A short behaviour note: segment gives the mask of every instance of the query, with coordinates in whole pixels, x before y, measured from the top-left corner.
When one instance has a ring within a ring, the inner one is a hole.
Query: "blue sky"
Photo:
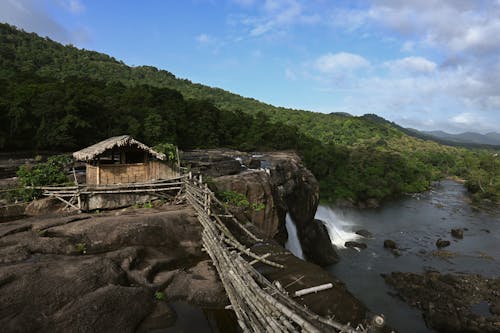
[[[275,105],[322,112],[346,112],[356,115],[374,113],[405,126],[428,130],[442,129],[451,132],[475,131],[479,132],[500,131],[500,0],[339,0],[147,0],[143,1],[67,0],[1,0],[0,5],[0,20],[64,43],[106,53],[130,65],[152,65],[169,71],[182,78],[221,88]]]

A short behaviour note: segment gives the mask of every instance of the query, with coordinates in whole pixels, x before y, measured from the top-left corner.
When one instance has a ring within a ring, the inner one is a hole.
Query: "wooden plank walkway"
[[[369,332],[367,328],[361,326],[354,328],[348,324],[344,325],[333,320],[321,317],[311,312],[288,296],[285,291],[269,281],[251,265],[260,262],[281,269],[282,265],[269,259],[271,254],[258,255],[252,252],[236,239],[221,220],[220,216],[233,219],[240,228],[249,236],[255,240],[260,240],[234,218],[224,206],[200,179],[189,177],[185,182],[185,194],[188,202],[195,209],[199,221],[203,227],[202,239],[204,248],[209,254],[222,282],[231,303],[230,307],[235,313],[241,328],[244,332],[308,332],[312,333],[331,332]]]

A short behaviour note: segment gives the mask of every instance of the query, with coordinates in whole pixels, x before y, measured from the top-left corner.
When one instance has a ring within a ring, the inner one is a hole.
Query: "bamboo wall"
[[[174,178],[178,176],[178,173],[173,170],[166,164],[159,161],[151,161],[146,163],[126,164],[118,164],[94,166],[87,164],[86,169],[86,180],[87,184],[95,184],[99,185],[114,184],[121,184],[130,183],[145,182],[153,180]]]

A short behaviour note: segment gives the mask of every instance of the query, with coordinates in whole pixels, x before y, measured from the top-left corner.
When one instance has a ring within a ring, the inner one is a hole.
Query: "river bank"
[[[500,256],[500,211],[496,210],[478,210],[468,204],[466,189],[460,184],[447,180],[439,183],[430,191],[387,203],[380,208],[366,209],[342,208],[320,205],[316,217],[324,221],[337,248],[341,259],[338,264],[330,266],[326,269],[344,282],[352,293],[361,300],[373,311],[382,313],[386,316],[388,324],[402,332],[435,332],[425,322],[420,311],[404,302],[398,295],[397,290],[386,284],[381,274],[389,275],[396,271],[419,274],[423,274],[430,270],[453,274],[461,273],[470,274],[480,274],[486,277],[500,277],[500,266],[497,261]],[[383,244],[386,239],[392,239],[397,245],[400,256],[395,256],[392,251],[384,248]],[[366,249],[344,248],[345,241],[357,241],[367,245]],[[354,232],[364,228],[372,234],[372,238],[364,238]],[[441,238],[450,242],[448,247],[441,249],[436,246],[436,241]],[[456,238],[451,235],[451,229],[463,229],[463,239]]]

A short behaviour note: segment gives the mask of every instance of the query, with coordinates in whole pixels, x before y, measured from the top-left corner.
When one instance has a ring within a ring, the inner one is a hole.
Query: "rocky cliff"
[[[182,157],[184,165],[196,173],[200,173],[209,178],[209,182],[215,192],[233,191],[245,195],[251,205],[260,208],[232,211],[242,220],[248,219],[262,231],[266,237],[273,238],[283,245],[288,237],[285,225],[286,214],[289,213],[297,228],[299,238],[304,248],[304,252],[311,261],[321,265],[328,265],[336,262],[338,258],[332,246],[325,228],[314,219],[319,200],[319,184],[314,176],[302,163],[295,152],[273,152],[252,154],[231,150],[196,150],[183,153]]]

